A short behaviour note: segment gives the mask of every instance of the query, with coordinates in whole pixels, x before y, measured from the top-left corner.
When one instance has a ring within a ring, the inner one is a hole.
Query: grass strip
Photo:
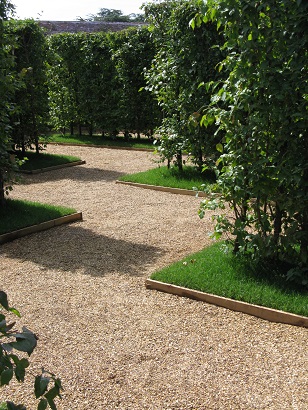
[[[300,315],[308,317],[308,293],[307,289],[293,282],[286,281],[284,274],[283,267],[262,268],[258,265],[253,266],[243,259],[232,254],[232,252],[226,252],[221,243],[216,243],[201,251],[190,256],[172,265],[152,274],[151,279],[232,299]]]
[[[0,234],[3,234],[34,225],[68,215],[75,213],[76,210],[68,207],[56,206],[21,200],[17,200],[7,199],[6,202],[5,207],[0,209]]]
[[[153,142],[151,139],[145,138],[139,138],[141,139],[134,138],[130,138],[127,142],[122,136],[118,136],[114,138],[106,136],[95,136],[95,135],[91,137],[86,135],[82,136],[73,135],[75,136],[67,135],[55,134],[47,138],[48,142],[59,143],[75,144],[92,145],[96,145],[100,146],[126,148],[124,147],[133,148],[154,149]]]
[[[34,153],[36,152],[27,151],[25,157],[28,159],[21,165],[20,169],[26,171],[32,171],[65,164],[73,162],[80,161],[80,158],[78,157],[67,155],[62,155],[50,154],[42,152],[38,154]],[[21,153],[18,153],[17,156],[21,160],[23,157]]]
[[[182,172],[176,167],[167,168],[167,166],[159,166],[161,167],[154,168],[147,171],[141,172],[134,174],[125,175],[119,178],[119,180],[129,182],[159,186],[176,188],[192,190],[195,187],[199,189],[202,184],[209,188],[215,189],[215,174],[209,171],[199,172],[196,167],[190,166],[184,166]]]

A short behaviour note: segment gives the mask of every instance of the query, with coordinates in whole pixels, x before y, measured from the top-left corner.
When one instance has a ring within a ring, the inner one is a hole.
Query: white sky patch
[[[89,0],[85,1],[67,0],[12,0],[12,2],[15,6],[16,13],[16,17],[21,19],[30,18],[41,20],[66,21],[73,21],[80,17],[85,18],[91,14],[97,14],[101,8],[115,9],[120,10],[126,15],[133,13],[137,14],[142,12],[139,8],[147,1],[141,0]]]

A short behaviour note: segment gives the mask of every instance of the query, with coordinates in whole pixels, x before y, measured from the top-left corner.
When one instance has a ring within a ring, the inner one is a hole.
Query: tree
[[[204,123],[216,122],[218,130],[223,136],[220,147],[222,154],[219,159],[220,173],[219,182],[223,191],[223,199],[230,204],[234,212],[234,218],[221,214],[217,220],[216,233],[230,232],[235,252],[241,252],[263,262],[280,261],[297,267],[289,271],[288,277],[298,278],[304,285],[308,283],[307,267],[308,253],[308,128],[308,78],[307,74],[308,36],[305,26],[307,21],[307,1],[293,0],[258,2],[235,0],[218,1],[210,0],[204,21],[214,20],[225,36],[225,48],[229,52],[219,68],[227,73],[227,80],[214,83],[212,100],[203,117]],[[206,200],[202,205],[201,217],[205,208],[215,206]],[[198,16],[199,23],[202,18]]]
[[[8,52],[8,40],[5,34],[4,27],[4,22],[13,10],[11,3],[5,0],[1,0],[0,5],[0,96],[1,94],[0,103],[0,207],[5,206],[5,194],[9,191],[12,178],[12,171],[14,171],[14,164],[11,160],[9,151],[11,148],[10,133],[9,116],[13,109],[13,96],[17,86],[16,82],[11,73],[13,68],[14,62],[13,57]]]
[[[119,109],[118,126],[127,136],[130,132],[135,133],[140,137],[141,133],[152,135],[152,131],[159,123],[161,117],[161,113],[157,103],[151,93],[145,89],[145,85],[144,70],[150,67],[153,58],[155,53],[155,46],[150,33],[146,27],[142,27],[137,29],[134,28],[111,34],[110,37],[113,59],[116,67],[119,84],[120,95],[118,101]]]
[[[181,170],[182,166],[182,154],[184,150],[190,153],[191,157],[201,171],[205,164],[212,166],[213,158],[216,154],[215,147],[217,142],[213,130],[200,127],[197,120],[199,115],[198,111],[206,102],[206,98],[210,101],[210,92],[206,97],[203,89],[199,86],[201,82],[207,82],[215,80],[218,76],[215,66],[222,59],[222,54],[219,48],[213,49],[212,45],[220,40],[215,28],[211,23],[201,26],[193,31],[189,25],[192,18],[201,10],[203,3],[197,0],[186,1],[176,0],[157,4],[150,4],[146,6],[145,13],[157,45],[157,52],[150,68],[146,74],[148,84],[147,87],[156,97],[164,115],[162,124],[157,130],[161,140],[160,153],[163,159],[167,159],[169,163],[175,157],[175,163]]]
[[[88,125],[91,133],[94,127],[110,132],[117,128],[118,104],[121,92],[117,78],[115,66],[112,57],[109,38],[106,33],[98,33],[89,35],[85,33],[70,34],[64,33],[50,37],[49,43],[53,57],[49,67],[49,92],[51,112],[51,124],[58,129],[70,126],[72,134],[74,125],[78,125],[81,133],[81,125]]]
[[[150,65],[154,52],[151,36],[145,28],[132,28],[126,31],[111,33],[102,33],[88,34],[84,33],[55,35],[50,37],[49,42],[52,57],[49,62],[48,77],[51,125],[57,129],[64,129],[70,126],[72,134],[75,125],[88,127],[90,135],[95,129],[114,135],[116,131],[135,132],[147,132],[156,125],[159,114],[158,108],[151,94],[147,91],[139,92],[140,88],[145,87],[145,80],[143,74],[143,68]]]
[[[89,15],[86,19],[88,21],[95,21],[116,22],[143,22],[144,20],[144,15],[140,13],[141,14],[138,14],[132,13],[128,15],[124,15],[122,11],[121,10],[113,9],[101,8],[99,12],[97,14],[93,14]]]
[[[47,48],[46,39],[43,31],[35,21],[31,20],[19,21],[11,20],[5,24],[5,30],[8,37],[15,40],[11,45],[11,53],[13,54],[15,63],[15,77],[22,78],[22,83],[20,89],[15,92],[14,101],[17,108],[11,118],[12,133],[14,142],[17,146],[22,148],[22,151],[25,156],[26,148],[30,148],[34,143],[37,154],[39,151],[39,134],[45,131],[48,114],[48,100],[46,82],[46,66]]]

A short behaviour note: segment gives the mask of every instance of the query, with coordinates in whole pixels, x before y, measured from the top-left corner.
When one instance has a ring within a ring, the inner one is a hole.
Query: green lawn
[[[74,136],[68,135],[55,134],[48,138],[48,142],[65,143],[71,144],[96,145],[100,146],[121,147],[135,148],[150,149],[154,149],[153,141],[148,138],[143,137],[139,139],[135,138],[130,138],[129,141],[125,141],[123,136],[118,136],[114,138],[106,136],[92,136],[92,137],[85,135],[81,136],[75,135]]]
[[[202,172],[200,173],[194,166],[184,166],[183,171],[179,171],[177,167],[172,167],[169,169],[165,166],[159,166],[161,167],[154,168],[147,171],[134,174],[125,175],[119,178],[118,180],[159,186],[169,187],[192,190],[195,187],[200,189],[203,184],[208,187],[216,188],[215,183],[215,174],[209,171]]]
[[[222,243],[216,243],[201,251],[186,258],[156,273],[152,274],[151,279],[213,294],[241,301],[301,315],[308,317],[308,289],[291,282],[286,281],[284,276],[286,267],[272,268],[265,270],[257,266],[252,266],[243,260],[233,255],[232,252],[225,252]]]
[[[5,208],[0,210],[0,234],[2,234],[30,226],[71,214],[76,212],[76,209],[59,206],[55,206],[33,202],[28,201],[7,199]]]
[[[64,155],[49,154],[42,151],[39,155],[32,151],[27,151],[26,156],[27,160],[21,165],[20,169],[26,171],[31,171],[50,167],[55,166],[66,164],[72,162],[80,161],[79,157]],[[16,157],[22,159],[23,157],[20,151]]]

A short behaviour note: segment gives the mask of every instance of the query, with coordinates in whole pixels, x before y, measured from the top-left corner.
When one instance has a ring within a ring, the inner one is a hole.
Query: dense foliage
[[[116,117],[116,105],[117,101],[115,92],[117,88],[116,73],[112,58],[107,35],[98,33],[90,35],[83,33],[71,34],[63,33],[49,38],[49,45],[53,56],[50,62],[48,75],[50,108],[51,112],[51,123],[53,128],[64,131],[68,126],[73,134],[74,126],[79,126],[80,134],[82,125],[89,127],[91,135],[94,126],[110,132],[115,129],[114,121]]]
[[[223,57],[220,48],[211,48],[215,44],[220,43],[221,39],[214,25],[210,22],[197,28],[193,31],[188,24],[194,16],[202,10],[204,2],[197,0],[186,1],[182,0],[175,0],[157,4],[151,3],[146,5],[145,10],[146,18],[150,25],[150,29],[157,47],[157,52],[150,68],[146,73],[147,81],[147,89],[154,93],[163,111],[164,119],[157,131],[160,137],[161,144],[159,150],[163,159],[168,159],[169,163],[175,157],[176,166],[182,167],[182,154],[184,150],[190,154],[193,160],[201,170],[204,165],[212,166],[217,155],[215,148],[218,141],[214,133],[213,127],[205,128],[199,125],[199,109],[210,101],[210,92],[205,96],[204,89],[199,86],[201,82],[216,80],[220,76],[215,67]]]
[[[44,130],[46,126],[48,117],[48,105],[46,75],[46,63],[47,46],[45,36],[43,31],[34,20],[19,21],[13,20],[9,20],[4,27],[9,45],[9,51],[14,57],[14,69],[13,76],[20,79],[20,87],[15,91],[14,98],[15,110],[10,117],[11,133],[14,144],[18,147],[22,148],[23,153],[34,144],[38,154],[39,150],[39,136]]]
[[[16,88],[16,80],[12,77],[11,72],[14,62],[12,57],[8,52],[8,47],[7,39],[5,35],[4,22],[7,18],[8,14],[12,11],[12,5],[5,0],[0,2],[0,96],[1,94],[0,103],[0,207],[3,207],[5,203],[5,192],[8,191],[11,178],[11,173],[14,166],[10,158],[10,155],[8,151],[10,148],[10,135],[9,116],[13,109],[12,99]]]
[[[239,0],[210,0],[204,22],[214,21],[224,35],[227,55],[219,68],[227,74],[227,80],[213,83],[213,95],[210,104],[204,114],[203,123],[215,122],[221,139],[219,165],[220,171],[219,181],[224,193],[220,206],[226,200],[235,212],[233,218],[223,214],[217,217],[216,234],[231,232],[235,252],[241,251],[263,261],[282,261],[298,267],[289,271],[289,277],[308,284],[308,273],[308,137],[307,133],[308,115],[308,88],[307,65],[308,50],[307,13],[307,1],[293,0],[254,2]],[[200,212],[202,217],[205,209],[215,207],[218,203],[205,201]],[[200,23],[202,16],[198,15],[196,21]]]
[[[161,117],[161,113],[157,104],[151,93],[144,88],[145,82],[143,71],[150,66],[152,60],[155,54],[155,46],[150,33],[147,28],[140,28],[136,30],[131,29],[117,33],[113,33],[110,37],[111,41],[113,60],[115,64],[118,79],[121,92],[120,98],[117,102],[120,111],[118,121],[118,127],[126,133],[132,132],[137,133],[138,137],[142,132],[149,135],[153,135],[153,130],[159,123]]]
[[[49,38],[49,46],[53,55],[49,62],[48,82],[49,86],[49,99],[51,114],[51,125],[56,129],[64,131],[68,126],[73,134],[74,126],[79,126],[80,134],[83,126],[88,127],[91,135],[94,128],[114,135],[118,131],[146,133],[156,125],[155,121],[159,113],[153,97],[145,91],[140,94],[139,89],[146,84],[143,75],[143,68],[150,64],[154,54],[153,47],[148,31],[144,27],[111,34],[99,33],[90,35],[85,33],[55,35]]]

